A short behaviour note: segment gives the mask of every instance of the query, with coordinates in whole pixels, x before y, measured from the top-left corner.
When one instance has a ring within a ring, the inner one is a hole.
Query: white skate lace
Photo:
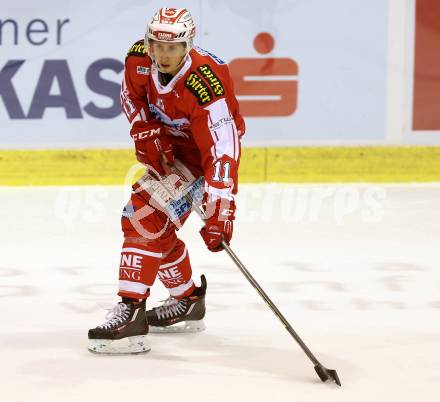
[[[186,309],[186,300],[179,301],[172,297],[170,297],[164,301],[163,305],[154,309],[159,320],[161,319],[172,318],[180,315],[184,313]]]
[[[113,309],[109,309],[105,317],[107,321],[103,324],[98,327],[105,329],[109,329],[123,323],[129,316],[130,310],[129,306],[124,303],[118,303]]]

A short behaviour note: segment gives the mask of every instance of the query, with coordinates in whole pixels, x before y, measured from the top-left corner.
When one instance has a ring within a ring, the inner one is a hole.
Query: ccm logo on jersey
[[[206,80],[216,96],[220,96],[224,95],[225,91],[223,86],[220,80],[219,79],[211,69],[207,64],[200,66],[197,69],[203,76]]]
[[[213,98],[211,92],[207,86],[203,81],[195,72],[191,72],[185,81],[185,85],[194,95],[197,99],[199,104],[203,105],[210,102]]]
[[[157,128],[155,129],[147,130],[139,133],[133,134],[132,137],[134,141],[141,140],[151,137],[156,136],[160,134],[161,128]]]

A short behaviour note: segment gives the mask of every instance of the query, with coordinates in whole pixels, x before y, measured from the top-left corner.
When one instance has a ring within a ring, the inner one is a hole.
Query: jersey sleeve
[[[126,56],[125,63],[124,75],[121,87],[120,99],[122,109],[132,126],[136,121],[147,121],[148,113],[148,100],[146,90],[147,77],[150,73],[150,67],[146,53],[145,53],[142,41],[138,41],[131,47]]]
[[[201,155],[201,161],[205,179],[205,190],[209,200],[224,198],[233,200],[238,188],[238,172],[241,150],[241,138],[245,131],[244,121],[239,113],[237,101],[234,94],[228,71],[226,69],[222,75],[215,76],[218,81],[215,88],[209,81],[204,81],[207,85],[206,91],[213,99],[204,105],[197,101],[191,121],[191,129],[196,143]],[[200,86],[196,86],[200,93],[203,93]],[[221,95],[216,97],[216,91]],[[200,78],[204,75],[200,74]]]

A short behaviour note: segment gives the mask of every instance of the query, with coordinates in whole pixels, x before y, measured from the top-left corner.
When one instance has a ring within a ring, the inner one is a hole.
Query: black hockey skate
[[[204,275],[201,276],[201,287],[196,287],[191,295],[180,300],[177,300],[171,297],[165,300],[162,306],[160,306],[146,312],[147,318],[150,328],[150,333],[174,333],[197,332],[203,331],[205,327],[203,320],[206,311],[205,304],[205,297],[207,285],[206,279]]]
[[[135,354],[148,352],[150,348],[146,338],[148,331],[148,325],[145,313],[145,299],[141,302],[135,302],[130,299],[123,298],[123,301],[118,303],[109,313],[105,318],[109,320],[98,327],[89,330],[88,334],[89,344],[88,348],[90,352],[101,354]]]

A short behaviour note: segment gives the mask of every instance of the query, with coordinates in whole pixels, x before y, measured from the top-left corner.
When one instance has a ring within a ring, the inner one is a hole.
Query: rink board
[[[306,147],[284,148],[243,148],[239,175],[240,183],[277,182],[315,183],[338,182],[431,182],[440,181],[440,147],[385,147]],[[0,150],[0,185],[14,186],[19,185],[40,185],[129,184],[142,173],[142,166],[138,164],[131,149],[86,149],[82,150]]]

